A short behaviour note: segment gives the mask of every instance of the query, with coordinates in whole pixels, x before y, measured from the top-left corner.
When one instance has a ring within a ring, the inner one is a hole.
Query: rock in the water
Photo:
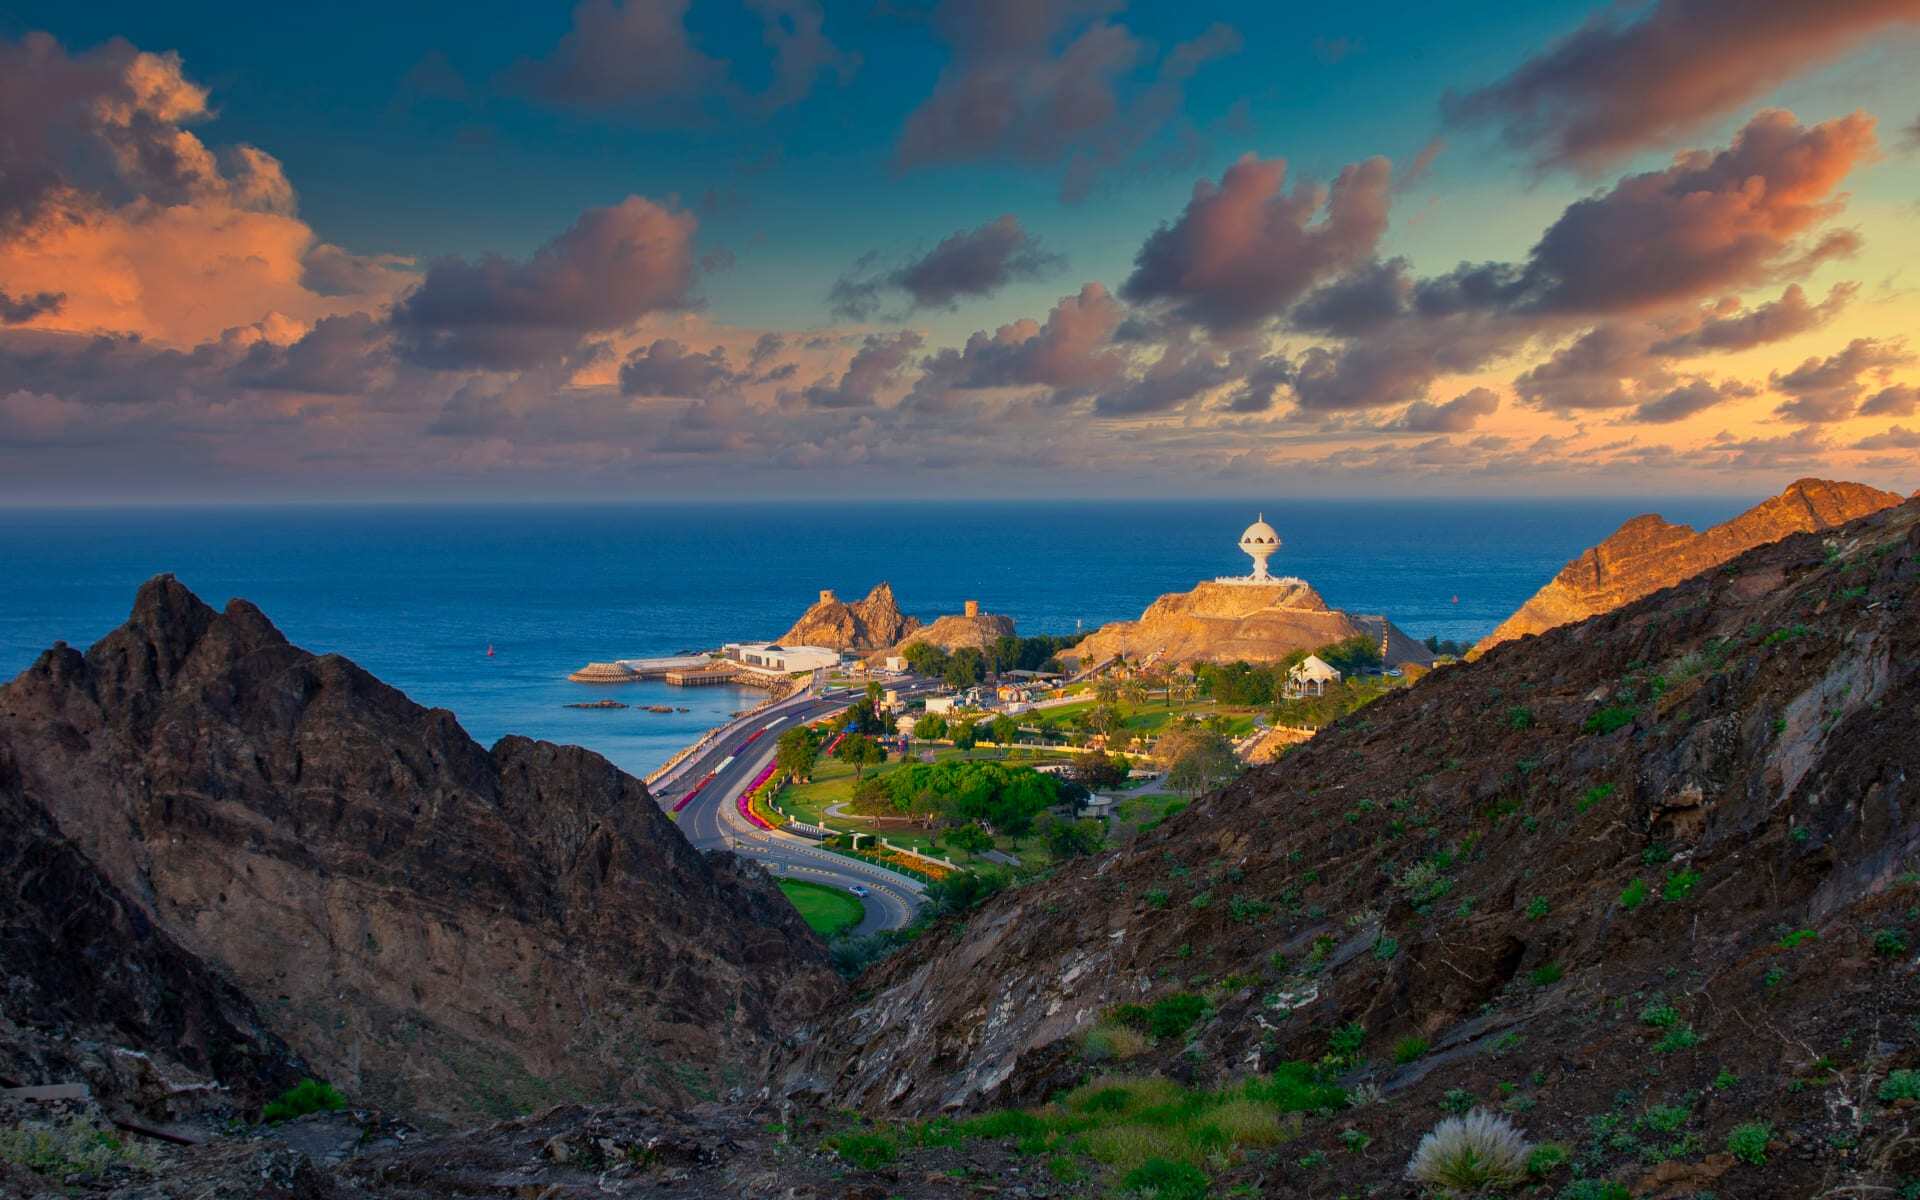
[[[1559,574],[1474,648],[1476,656],[1501,643],[1615,609],[1726,561],[1753,548],[1796,533],[1827,529],[1903,502],[1901,496],[1862,484],[1806,478],[1792,483],[1783,492],[1721,524],[1699,532],[1649,513],[1631,519],[1606,539],[1568,563]]]

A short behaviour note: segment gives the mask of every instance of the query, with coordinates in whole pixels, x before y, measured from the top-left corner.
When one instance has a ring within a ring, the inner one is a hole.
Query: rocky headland
[[[424,709],[338,655],[316,656],[291,645],[259,610],[238,599],[218,613],[166,575],[141,587],[128,622],[84,653],[58,644],[0,692],[0,800],[8,806],[9,854],[38,864],[32,888],[11,877],[12,906],[67,904],[98,918],[61,924],[31,908],[11,926],[7,973],[30,980],[29,994],[69,995],[88,970],[122,977],[74,1020],[152,1030],[143,1043],[175,1041],[179,1060],[222,1080],[283,1078],[295,1054],[358,1100],[427,1123],[467,1122],[569,1099],[689,1102],[755,1084],[792,1024],[841,995],[823,948],[759,867],[695,852],[637,781],[589,751],[512,737],[483,749],[443,710]],[[167,982],[178,1002],[156,1016],[150,990]],[[130,941],[156,965],[136,975]]]
[[[1378,640],[1387,666],[1431,665],[1433,657],[1426,647],[1399,630],[1386,617],[1353,615],[1329,607],[1315,589],[1303,582],[1277,580],[1264,584],[1218,581],[1202,582],[1189,592],[1163,594],[1137,620],[1113,622],[1099,628],[1063,656],[1088,667],[1118,656],[1134,661],[1163,663],[1230,662],[1267,663],[1359,635]]]
[[[1900,495],[1857,483],[1803,478],[1767,500],[1721,524],[1700,532],[1649,513],[1630,519],[1605,540],[1573,559],[1544,587],[1474,647],[1474,655],[1483,654],[1495,645],[1615,609],[1726,561],[1753,548],[1793,534],[1827,529],[1903,502]]]
[[[843,650],[872,651],[894,646],[920,627],[919,620],[902,614],[889,583],[882,581],[861,600],[850,604],[840,600],[832,590],[822,589],[818,599],[778,641],[785,645],[809,645]]]

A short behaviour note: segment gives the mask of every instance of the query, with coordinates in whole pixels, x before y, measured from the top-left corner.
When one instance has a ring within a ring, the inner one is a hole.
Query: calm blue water
[[[589,746],[641,773],[759,694],[647,684],[598,689],[566,682],[565,673],[590,659],[639,656],[779,635],[825,586],[851,601],[887,578],[907,611],[924,616],[957,611],[966,598],[1015,617],[1023,633],[1063,632],[1137,614],[1158,595],[1249,567],[1235,543],[1255,508],[1243,502],[961,503],[816,505],[0,510],[0,678],[11,678],[57,638],[85,647],[123,620],[140,581],[169,570],[217,608],[233,595],[252,599],[300,646],[344,654],[425,704],[450,708],[482,743],[512,732]],[[1389,614],[1408,633],[1471,640],[1489,631],[1574,555],[1641,511],[1703,526],[1747,508],[1748,499],[1636,500],[1270,502],[1264,512],[1286,542],[1272,569],[1305,577],[1336,607]],[[686,705],[690,714],[566,710],[566,702],[612,695],[627,702]]]

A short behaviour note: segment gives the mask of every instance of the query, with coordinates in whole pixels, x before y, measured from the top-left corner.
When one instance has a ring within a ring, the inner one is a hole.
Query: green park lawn
[[[895,844],[965,865],[987,861],[956,848],[936,844],[936,831],[894,822],[879,823],[853,814],[829,816],[828,808],[851,800],[855,782],[852,767],[836,760],[822,759],[817,763],[812,781],[785,787],[775,798],[775,803],[790,817],[813,825],[824,824],[843,832],[873,833]],[[935,760],[954,758],[1005,760],[1012,765],[1027,765],[1064,758],[1059,753],[980,750],[962,751],[951,747],[935,747]],[[1019,857],[1025,865],[1036,866],[1052,861],[1043,843],[1034,835],[1019,839],[1000,836],[994,848]],[[902,765],[896,756],[883,766],[867,768],[867,775],[884,775]]]
[[[823,938],[831,938],[858,925],[863,916],[863,906],[857,898],[843,890],[802,880],[780,879],[779,886],[810,927]]]

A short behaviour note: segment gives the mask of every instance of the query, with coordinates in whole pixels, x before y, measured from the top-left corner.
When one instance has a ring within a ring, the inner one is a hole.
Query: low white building
[[[1316,655],[1311,655],[1291,669],[1284,690],[1286,698],[1295,699],[1311,696],[1323,696],[1328,684],[1338,684],[1342,679],[1342,673]]]
[[[958,698],[954,696],[931,696],[926,699],[925,708],[927,713],[943,714],[950,713],[955,710]]]
[[[790,674],[836,666],[840,661],[840,653],[833,649],[809,646],[785,646],[775,643],[729,644],[725,649],[728,657],[751,669],[782,674]]]
[[[908,668],[906,659],[900,655],[889,655],[881,659],[881,665],[884,670],[891,673],[904,673]]]

